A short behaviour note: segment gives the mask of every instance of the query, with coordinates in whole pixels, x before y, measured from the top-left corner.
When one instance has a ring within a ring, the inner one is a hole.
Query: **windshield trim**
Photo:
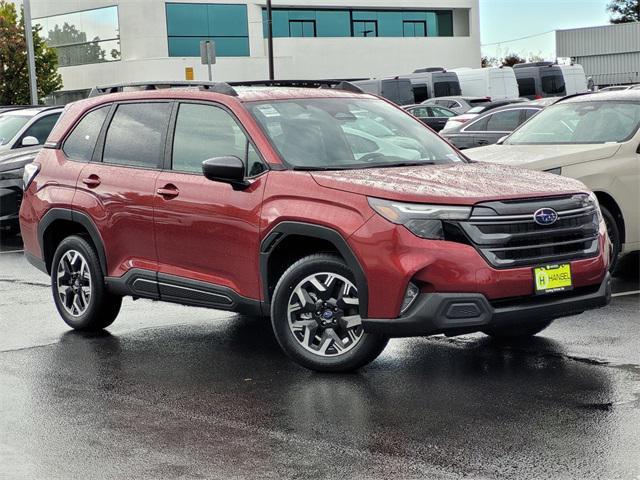
[[[633,139],[640,129],[640,121],[627,137],[618,141],[599,142],[601,141],[585,142],[525,142],[511,143],[509,141],[513,134],[528,123],[528,121],[526,121],[508,135],[502,144],[505,145],[512,145],[516,146],[523,145],[554,145],[558,146],[569,145],[605,145],[609,144],[614,145],[620,145],[628,142]],[[624,104],[634,103],[640,105],[640,101],[610,100],[591,100],[589,101],[570,102],[556,103],[548,106],[542,109],[539,113],[553,108],[560,107],[565,105],[594,103],[607,104],[617,103]]]
[[[375,164],[362,164],[357,166],[321,167],[314,167],[296,166],[287,161],[273,141],[270,135],[266,130],[262,123],[255,117],[251,110],[252,106],[268,103],[280,103],[299,100],[307,100],[307,98],[295,98],[262,99],[243,102],[243,106],[252,120],[264,137],[266,141],[276,154],[281,163],[286,169],[294,171],[329,171],[354,170],[372,168],[399,168],[398,162],[385,165]],[[454,151],[460,159],[462,163],[477,163],[467,156],[459,149],[425,125],[422,121],[399,106],[389,101],[381,100],[377,98],[365,97],[357,97],[358,100],[374,101],[383,101],[406,115],[413,121],[428,132],[434,135],[440,141],[444,143]],[[416,161],[416,166],[431,166],[437,164],[432,161],[426,160],[422,162]],[[339,97],[312,97],[314,100]]]

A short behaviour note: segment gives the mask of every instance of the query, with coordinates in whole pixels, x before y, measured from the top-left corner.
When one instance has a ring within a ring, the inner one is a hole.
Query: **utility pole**
[[[36,105],[38,104],[37,84],[35,62],[35,57],[33,39],[30,4],[30,0],[23,0],[24,22],[25,39],[26,41],[30,92],[31,104]]]
[[[267,0],[267,6],[268,28],[268,51],[269,73],[269,80],[274,80],[274,68],[273,45],[273,32],[272,9],[272,4],[271,0]]]

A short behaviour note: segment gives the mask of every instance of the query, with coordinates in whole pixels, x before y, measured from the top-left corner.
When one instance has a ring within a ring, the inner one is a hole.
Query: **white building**
[[[640,22],[629,23],[556,31],[556,48],[558,57],[570,57],[574,62],[583,66],[586,75],[593,78],[594,84],[602,86],[621,84],[640,83]]]
[[[215,40],[218,58],[214,68],[214,79],[223,81],[260,80],[268,78],[266,0],[31,0],[33,23],[41,25],[44,38],[58,51],[65,92],[85,90],[95,85],[142,80],[185,80],[186,68],[193,68],[196,80],[207,80],[207,67],[200,64],[199,43],[203,38]],[[480,50],[478,0],[273,0],[273,16],[275,76],[280,79],[349,78],[386,76],[409,73],[421,66],[480,66]]]

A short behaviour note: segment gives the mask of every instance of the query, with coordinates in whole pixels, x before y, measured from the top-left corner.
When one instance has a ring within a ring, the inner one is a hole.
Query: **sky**
[[[605,8],[610,0],[480,0],[480,25],[482,49],[483,56],[500,57],[513,52],[523,57],[538,55],[549,60],[555,60],[555,37],[554,30],[609,24],[609,15]],[[532,35],[537,36],[520,40],[513,40]]]

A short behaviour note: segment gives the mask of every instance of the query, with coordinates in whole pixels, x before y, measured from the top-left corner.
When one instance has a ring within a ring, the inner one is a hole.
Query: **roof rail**
[[[152,90],[191,87],[196,87],[203,90],[224,94],[237,97],[237,93],[228,83],[220,82],[192,81],[181,81],[168,80],[164,81],[145,81],[122,83],[108,85],[96,86],[92,88],[88,96],[92,97],[114,93],[122,92],[126,89],[139,90]]]
[[[343,82],[349,82],[364,79],[314,79],[304,80],[298,79],[300,80],[264,80],[246,81],[230,82],[229,85],[234,86],[254,86],[277,87],[311,88],[333,88]]]
[[[547,67],[551,66],[556,65],[556,63],[549,61],[538,61],[540,62],[519,63],[513,65],[514,70],[515,69],[519,68],[532,67],[538,67],[547,66]]]
[[[423,67],[425,68],[421,68],[415,69],[413,73],[425,73],[442,72],[446,72],[446,69],[443,67]]]

